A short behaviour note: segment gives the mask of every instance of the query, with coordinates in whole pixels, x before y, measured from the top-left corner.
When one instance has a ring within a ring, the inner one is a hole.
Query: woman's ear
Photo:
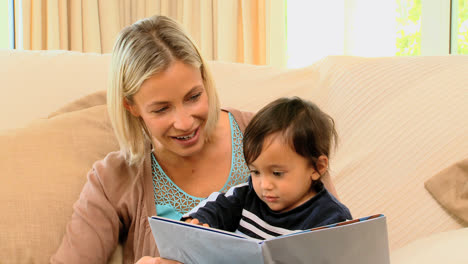
[[[123,98],[123,104],[124,108],[128,111],[133,115],[136,117],[139,117],[140,115],[139,111],[135,104],[134,104],[127,99],[128,98]]]
[[[324,175],[328,169],[328,157],[324,155],[322,155],[317,159],[316,166],[320,175]]]

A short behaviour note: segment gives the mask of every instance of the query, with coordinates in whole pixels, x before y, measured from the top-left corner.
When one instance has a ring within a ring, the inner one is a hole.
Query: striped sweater
[[[258,197],[253,189],[250,177],[248,182],[233,187],[226,193],[216,192],[212,194],[189,212],[183,216],[181,220],[188,218],[197,218],[200,222],[209,224],[212,227],[242,234],[257,239],[267,239],[301,230],[322,226],[352,219],[350,212],[346,206],[341,203],[324,188],[322,187],[315,196],[303,204],[289,211],[280,213],[273,211],[262,201]]]

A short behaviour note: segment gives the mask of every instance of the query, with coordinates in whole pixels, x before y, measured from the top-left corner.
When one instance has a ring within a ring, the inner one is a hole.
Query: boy
[[[214,193],[182,217],[183,221],[194,223],[230,231],[235,231],[257,239],[267,239],[292,232],[353,219],[347,207],[341,203],[326,190],[320,180],[321,175],[328,173],[328,159],[332,143],[338,141],[333,119],[323,112],[313,103],[295,97],[293,98],[281,98],[269,104],[259,111],[246,128],[244,139],[244,155],[251,174],[248,182],[231,188],[227,193]]]

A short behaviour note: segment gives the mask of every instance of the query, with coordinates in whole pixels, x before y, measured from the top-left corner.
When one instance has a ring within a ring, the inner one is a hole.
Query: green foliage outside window
[[[457,23],[458,27],[457,42],[457,54],[468,54],[468,0],[462,1],[464,0],[459,0],[458,3],[458,19]]]
[[[396,56],[421,55],[421,31],[420,33],[421,25],[421,0],[397,0],[397,38],[396,43],[397,49]]]

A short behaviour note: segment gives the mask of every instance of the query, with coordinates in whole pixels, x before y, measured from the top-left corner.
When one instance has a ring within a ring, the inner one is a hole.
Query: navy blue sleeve
[[[188,218],[197,218],[201,223],[205,223],[212,227],[228,231],[235,231],[239,225],[245,200],[246,193],[250,187],[246,184],[242,184],[231,188],[227,193],[221,193],[217,192],[212,194],[189,212],[183,216],[181,220],[184,220]]]
[[[341,222],[348,220],[352,220],[352,216],[348,208],[343,204],[334,199],[333,199],[322,205],[321,220],[319,224],[316,226],[323,226],[331,224],[333,224]]]
[[[327,218],[326,216],[324,220],[320,225],[320,226],[324,226],[326,225],[333,224],[349,220],[352,220],[352,217],[348,209],[349,208],[344,207],[334,208],[333,212],[330,211]]]
[[[323,189],[313,198],[309,202],[309,204],[303,204],[308,208],[296,213],[297,217],[304,220],[297,226],[294,226],[295,229],[306,229],[329,225],[341,222],[352,219],[352,215],[347,207],[339,201],[325,189]]]

